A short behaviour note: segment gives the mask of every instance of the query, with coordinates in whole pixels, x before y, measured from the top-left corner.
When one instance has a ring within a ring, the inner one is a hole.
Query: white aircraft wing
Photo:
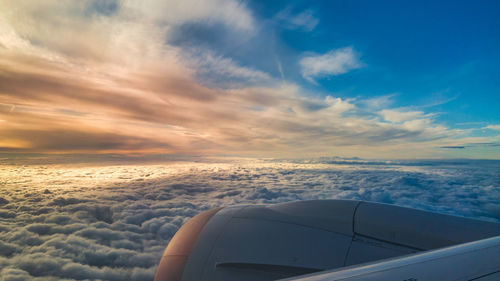
[[[346,268],[340,270],[326,271],[308,275],[306,276],[283,279],[280,281],[376,281],[464,281],[468,280],[483,281],[496,281],[500,280],[500,236],[495,237],[444,248],[373,263]]]

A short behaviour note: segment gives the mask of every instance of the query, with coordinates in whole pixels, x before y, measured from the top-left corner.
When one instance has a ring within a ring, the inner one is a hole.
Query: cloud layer
[[[276,203],[308,199],[341,198],[381,202],[496,221],[500,221],[500,210],[497,203],[500,186],[499,161],[428,161],[404,162],[370,161],[334,158],[324,158],[319,161],[283,162],[239,160],[209,163],[185,163],[162,165],[92,166],[77,166],[73,167],[26,165],[0,165],[3,187],[0,192],[0,274],[3,280],[153,280],[156,266],[167,243],[179,227],[189,218],[205,209],[236,204]]]

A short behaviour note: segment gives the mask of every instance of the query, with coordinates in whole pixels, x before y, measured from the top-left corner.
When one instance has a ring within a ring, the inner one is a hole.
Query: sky
[[[55,154],[88,155],[110,154],[129,155],[239,156],[293,158],[329,156],[375,158],[479,158],[500,159],[500,71],[500,3],[496,1],[310,1],[162,0],[48,0],[44,1],[0,0],[0,152],[4,155]]]

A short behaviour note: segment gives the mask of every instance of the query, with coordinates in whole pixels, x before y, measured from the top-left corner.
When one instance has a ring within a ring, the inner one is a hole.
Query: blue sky
[[[205,44],[247,66],[265,71],[279,77],[278,60],[286,77],[315,93],[325,94],[334,93],[342,98],[373,97],[392,94],[394,105],[404,107],[408,106],[447,113],[439,115],[438,119],[450,126],[466,128],[473,123],[498,123],[500,119],[500,78],[500,70],[497,66],[500,61],[500,3],[496,1],[421,1],[415,2],[393,1],[248,1],[248,5],[259,20],[259,33],[242,42],[233,38],[224,28],[189,27],[184,30],[192,31],[179,45]],[[323,54],[333,49],[350,46],[357,52],[364,65],[361,69],[341,75],[324,77],[316,80],[316,85],[302,78],[298,60],[307,53]],[[305,13],[309,16],[307,24],[313,23],[314,27],[293,26],[278,19],[284,10],[288,20]]]
[[[500,60],[500,3],[495,1],[384,1],[273,1],[249,1],[249,5],[262,22],[263,33],[250,41],[257,41],[258,51],[251,46],[232,46],[228,53],[243,64],[279,75],[275,60],[280,60],[287,78],[292,79],[311,91],[336,94],[344,98],[362,97],[374,97],[382,95],[394,95],[394,103],[399,106],[413,106],[448,112],[439,118],[451,126],[460,126],[464,123],[475,122],[494,123],[500,120],[500,71],[498,67]],[[322,54],[339,47],[350,46],[359,53],[360,60],[365,64],[364,68],[342,75],[325,77],[316,81],[318,86],[302,79],[298,62],[303,53],[311,52]],[[273,18],[284,10],[289,10],[291,18],[310,10],[311,18],[318,22],[312,31],[301,28],[288,28]],[[222,50],[228,47],[222,43]],[[212,37],[206,40],[213,42]]]
[[[1,2],[3,20],[0,24],[0,63],[5,72],[0,74],[0,110],[1,150],[10,153],[122,153],[268,156],[272,157],[355,156],[374,158],[500,158],[500,69],[500,2],[494,1],[293,1],[186,0],[181,2],[164,0],[48,1],[41,3],[5,0]]]

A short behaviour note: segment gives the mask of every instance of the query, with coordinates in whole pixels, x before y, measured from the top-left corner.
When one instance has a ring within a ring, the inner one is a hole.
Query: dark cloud
[[[0,256],[8,257],[15,253],[16,252],[20,251],[21,248],[18,245],[10,243],[7,243],[0,241]]]
[[[172,147],[169,143],[143,137],[136,137],[125,134],[120,134],[109,132],[84,131],[77,128],[65,127],[54,129],[18,129],[10,130],[8,129],[2,130],[3,138],[8,139],[17,139],[29,142],[29,147],[15,150],[19,153],[24,152],[54,151],[67,152],[74,152],[78,151],[82,152],[91,151],[89,152],[110,151],[136,151],[152,149],[168,149]]]
[[[7,199],[0,197],[0,205],[4,205],[9,203],[9,201]]]
[[[121,1],[117,0],[94,0],[87,4],[87,13],[90,15],[96,14],[95,13],[107,16],[109,16],[115,13],[119,10],[121,3]]]

